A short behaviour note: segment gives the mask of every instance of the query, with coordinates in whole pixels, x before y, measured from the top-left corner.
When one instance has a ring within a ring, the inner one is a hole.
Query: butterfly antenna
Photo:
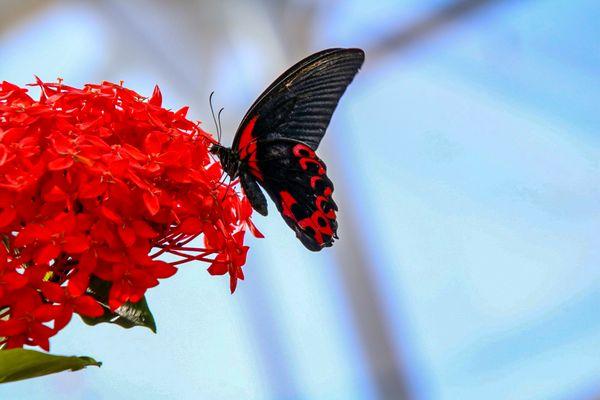
[[[224,109],[224,107],[223,107],[219,110],[217,119],[218,121],[218,131],[217,129],[218,134],[219,144],[221,141],[222,133],[221,118],[221,114]]]
[[[212,100],[214,93],[214,91],[213,90],[210,94],[209,99],[209,104],[214,124],[217,131],[217,137],[219,144],[220,142],[220,138],[219,131],[217,123],[217,120],[215,116],[214,109],[213,105]]]

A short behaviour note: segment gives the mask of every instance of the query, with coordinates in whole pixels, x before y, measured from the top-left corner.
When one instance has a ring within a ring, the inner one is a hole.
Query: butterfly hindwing
[[[364,52],[359,49],[329,49],[309,56],[289,69],[261,94],[245,116],[234,139],[232,150],[238,153],[240,162],[240,179],[245,192],[254,208],[262,214],[266,215],[266,204],[257,183],[264,188],[276,205],[287,224],[295,231],[297,236],[308,249],[315,251],[331,246],[336,236],[337,227],[336,216],[337,207],[332,199],[333,185],[327,176],[325,164],[315,153],[331,119],[339,100],[364,61]]]
[[[295,231],[297,236],[308,249],[315,251],[331,246],[337,232],[336,211],[337,207],[332,198],[333,185],[326,173],[326,166],[308,145],[294,140],[277,139],[270,142],[268,146],[258,148],[257,155],[257,162],[263,173],[262,179],[258,181],[265,189],[276,205],[287,224]]]

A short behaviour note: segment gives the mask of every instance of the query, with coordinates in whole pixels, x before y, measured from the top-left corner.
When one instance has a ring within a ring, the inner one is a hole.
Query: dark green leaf
[[[101,323],[112,323],[128,329],[137,326],[141,326],[149,328],[152,332],[156,333],[156,326],[154,318],[150,310],[145,297],[136,303],[127,302],[112,312],[108,306],[108,298],[111,284],[96,277],[92,277],[88,291],[88,294],[95,298],[101,304],[104,309],[104,314],[96,318],[81,316],[82,320],[89,325],[95,325]]]
[[[4,383],[42,376],[67,370],[76,371],[91,365],[100,367],[101,363],[89,357],[63,356],[49,354],[32,350],[20,349],[11,349],[9,350],[0,350],[0,383]]]

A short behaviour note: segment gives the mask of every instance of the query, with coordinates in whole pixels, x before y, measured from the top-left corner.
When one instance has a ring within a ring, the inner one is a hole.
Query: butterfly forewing
[[[279,77],[258,99],[252,106],[240,125],[232,146],[234,150],[243,148],[252,140],[268,139],[282,137],[300,140],[316,150],[325,132],[340,98],[360,68],[364,60],[364,52],[359,49],[330,49],[316,53],[299,62]],[[243,135],[244,130],[255,119],[252,134]]]

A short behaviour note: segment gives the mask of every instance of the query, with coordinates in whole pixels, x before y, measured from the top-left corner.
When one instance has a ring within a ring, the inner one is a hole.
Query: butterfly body
[[[312,55],[293,66],[268,87],[252,106],[242,121],[230,149],[217,143],[210,149],[220,160],[224,170],[232,179],[239,177],[243,189],[253,208],[263,215],[267,214],[266,199],[260,187],[264,188],[277,207],[284,220],[295,232],[300,241],[310,250],[317,251],[330,246],[337,237],[336,205],[332,198],[333,184],[326,174],[326,165],[315,153],[340,98],[364,61],[364,52],[359,49],[328,49]]]
[[[220,161],[224,171],[228,174],[231,179],[237,178],[239,174],[240,162],[239,155],[234,151],[230,148],[216,144],[211,147],[210,151],[218,157]]]

